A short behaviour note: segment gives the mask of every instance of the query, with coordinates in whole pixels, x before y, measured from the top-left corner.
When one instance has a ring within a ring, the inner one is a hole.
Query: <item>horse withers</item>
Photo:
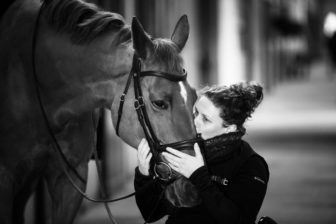
[[[99,10],[95,5],[76,0],[46,0],[41,4],[39,0],[19,0],[14,2],[1,18],[0,25],[0,192],[0,219],[2,224],[22,223],[25,204],[30,194],[35,191],[37,184],[42,178],[46,183],[51,200],[51,217],[47,218],[46,222],[67,224],[72,222],[82,200],[81,196],[68,181],[62,167],[56,147],[57,142],[66,160],[74,170],[67,168],[76,184],[83,190],[86,186],[88,163],[94,147],[95,132],[98,107],[111,109],[112,120],[115,126],[117,122],[119,101],[131,69],[134,52],[139,55],[142,70],[160,71],[178,75],[183,73],[182,60],[180,53],[188,38],[189,26],[185,15],[177,23],[171,39],[153,39],[147,35],[140,24],[135,19],[130,28],[119,14]],[[153,130],[162,144],[194,138],[196,134],[193,123],[192,106],[196,98],[195,90],[185,81],[174,82],[164,78],[153,76],[147,76],[140,79],[145,107]],[[133,105],[134,92],[132,84],[125,100],[124,107],[119,129],[120,137],[131,146],[137,147],[144,134]],[[184,188],[186,180],[177,176],[179,184],[174,182],[167,187],[178,197],[169,197],[173,204],[193,205],[194,200],[179,202],[187,188]],[[43,109],[47,115],[44,120]]]

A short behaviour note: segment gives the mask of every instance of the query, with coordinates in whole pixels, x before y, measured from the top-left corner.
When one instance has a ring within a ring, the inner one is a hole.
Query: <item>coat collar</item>
[[[230,133],[224,134],[217,136],[214,137],[206,140],[204,140],[204,146],[208,148],[211,147],[220,145],[225,144],[229,142],[241,139],[244,134],[243,132],[232,132]]]
[[[213,137],[213,138],[205,140],[204,143],[204,155],[206,160],[211,163],[218,159],[222,158],[223,157],[233,151],[235,147],[228,147],[231,145],[235,143],[240,140],[244,134],[244,132],[234,132],[226,134],[225,134]]]

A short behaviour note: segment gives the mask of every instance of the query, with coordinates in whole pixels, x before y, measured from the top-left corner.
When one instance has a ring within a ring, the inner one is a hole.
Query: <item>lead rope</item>
[[[97,132],[95,131],[97,126],[97,125],[94,118],[94,113],[92,113],[92,118],[93,130],[95,134],[94,141],[94,148],[93,152],[96,165],[100,187],[99,189],[101,194],[102,198],[107,198],[107,192],[105,186],[103,182],[102,172],[102,168],[99,163],[98,158],[98,153],[97,146],[98,148],[97,141]],[[108,202],[104,202],[104,205],[107,213],[111,222],[111,223],[115,223],[117,224],[117,222],[113,216],[111,211],[107,203]]]
[[[37,36],[38,26],[39,19],[41,15],[41,9],[43,6],[43,2],[42,5],[39,10],[38,13],[35,23],[33,34],[32,53],[32,68],[35,82],[35,86],[37,94],[38,100],[46,125],[47,128],[55,144],[57,149],[61,149],[53,133],[48,121],[46,114],[46,112],[42,104],[42,101],[40,91],[38,87],[38,79],[36,74],[35,57],[35,49]],[[65,155],[62,152],[60,156],[62,157],[62,158],[70,168],[83,183],[85,182],[84,178],[78,173],[76,169],[74,169],[66,159]]]
[[[32,56],[33,66],[33,73],[36,85],[35,86],[37,94],[38,102],[48,131],[54,143],[53,147],[56,151],[56,155],[57,154],[60,161],[61,166],[69,181],[78,192],[85,198],[90,201],[95,202],[113,202],[121,200],[134,195],[136,193],[132,193],[128,195],[118,198],[114,199],[100,200],[91,198],[76,185],[65,166],[65,164],[67,165],[69,169],[73,171],[80,180],[84,183],[87,182],[80,175],[74,167],[70,164],[62,150],[57,140],[56,136],[55,136],[51,127],[49,124],[49,122],[46,111],[44,107],[42,102],[40,90],[38,86],[38,81],[36,73],[35,60],[35,50],[37,25],[41,12],[41,8],[40,10],[37,17],[34,31],[33,42]]]
[[[101,171],[102,169],[99,164],[98,159],[97,150],[94,150],[94,154],[95,160],[98,176],[99,181],[100,185],[100,192],[102,197],[105,198],[107,197],[106,189],[105,188],[102,179]],[[107,202],[104,202],[104,205],[110,219],[111,223],[115,223],[117,224],[117,222],[113,216],[111,211],[109,207]],[[133,194],[129,195],[131,196],[135,195]]]

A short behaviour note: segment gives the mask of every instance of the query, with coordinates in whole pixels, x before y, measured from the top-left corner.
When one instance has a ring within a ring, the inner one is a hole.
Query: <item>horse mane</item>
[[[183,71],[183,67],[182,69],[183,64],[183,60],[180,54],[179,53],[180,50],[176,44],[166,39],[160,38],[156,38],[158,39],[153,39],[154,49],[154,53],[153,58],[156,62],[156,63],[165,65],[166,68],[165,68],[167,72],[178,73],[182,73]]]
[[[58,32],[70,34],[72,42],[79,44],[83,44],[88,43],[104,33],[112,31],[118,32],[116,39],[116,44],[127,42],[131,40],[131,31],[129,26],[125,22],[123,17],[119,14],[100,10],[96,5],[78,0],[43,0],[43,9],[44,15],[49,25],[55,28]]]
[[[70,35],[73,43],[80,44],[85,44],[90,42],[104,33],[113,31],[117,33],[114,43],[117,45],[129,42],[132,40],[132,36],[130,26],[125,23],[124,19],[120,14],[104,11],[100,9],[94,4],[84,2],[81,0],[43,0],[43,12],[46,19],[50,26],[54,28],[61,33],[66,33]],[[153,40],[155,50],[153,59],[158,62],[165,65],[167,70],[171,72],[182,72],[182,66],[183,62],[182,58],[179,54],[179,49],[175,43],[159,38]]]

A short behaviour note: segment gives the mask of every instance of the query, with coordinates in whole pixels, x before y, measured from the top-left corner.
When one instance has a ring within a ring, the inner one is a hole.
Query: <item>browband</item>
[[[141,71],[140,73],[140,77],[149,76],[154,76],[162,78],[167,79],[173,82],[184,81],[185,81],[187,77],[187,73],[183,68],[183,74],[176,74],[170,73],[159,71]]]

